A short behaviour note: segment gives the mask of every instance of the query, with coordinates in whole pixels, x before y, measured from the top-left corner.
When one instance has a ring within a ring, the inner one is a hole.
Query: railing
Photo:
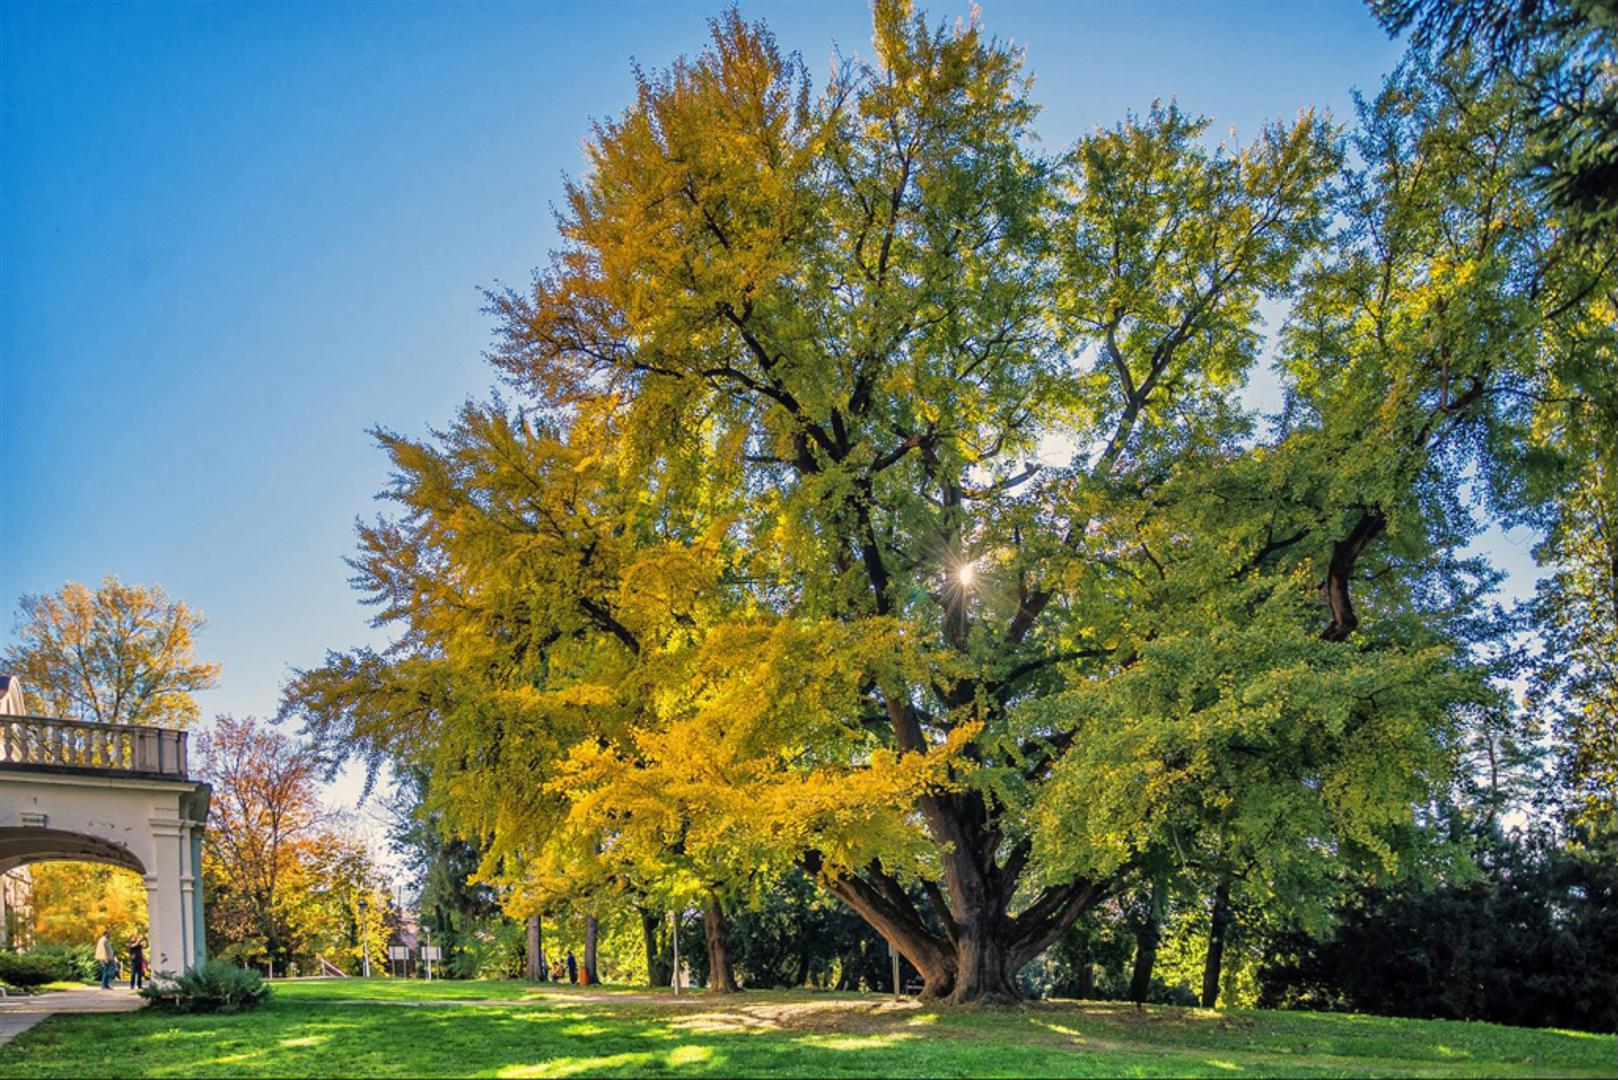
[[[140,726],[95,723],[57,719],[0,715],[0,767],[15,766],[43,769],[155,775],[183,779],[187,776],[187,732],[177,730]]]

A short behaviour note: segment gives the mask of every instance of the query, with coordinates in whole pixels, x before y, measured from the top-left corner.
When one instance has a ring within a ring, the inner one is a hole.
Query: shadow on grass
[[[473,1075],[516,1077],[651,1075],[885,1076],[1322,1075],[1610,1074],[1613,1041],[1472,1025],[1376,1020],[1369,1024],[1343,1023],[1344,1017],[1175,1010],[1136,1012],[1129,1007],[1048,1004],[1013,1010],[942,1012],[861,1000],[807,1000],[760,993],[684,1006],[550,1001],[537,1005],[407,1008],[396,1005],[342,1005],[288,996],[248,1015],[176,1017],[153,1013],[55,1018],[0,1051],[0,1075],[11,1077],[99,1075],[144,1076],[332,1076]]]

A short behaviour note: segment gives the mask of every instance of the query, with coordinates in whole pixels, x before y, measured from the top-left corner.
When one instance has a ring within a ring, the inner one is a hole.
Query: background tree
[[[1324,938],[1282,933],[1267,943],[1260,1004],[1426,1017],[1478,1019],[1502,1023],[1610,1032],[1618,1022],[1618,976],[1614,963],[1618,941],[1618,859],[1610,834],[1570,848],[1554,830],[1537,829],[1513,836],[1488,826],[1478,837],[1476,864],[1481,869],[1424,887],[1412,882],[1363,889],[1344,901],[1336,933]]]
[[[1485,76],[1521,82],[1536,116],[1534,164],[1555,209],[1580,236],[1607,249],[1618,230],[1618,2],[1604,0],[1368,0],[1373,11],[1390,34],[1409,30],[1416,46],[1436,53],[1469,48],[1482,59]]]
[[[58,861],[33,864],[28,868],[30,921],[25,937],[32,945],[83,945],[93,943],[103,927],[109,929],[121,951],[130,937],[148,933],[146,884],[140,875],[124,868],[83,862]]]
[[[1569,331],[1564,362],[1549,371],[1535,391],[1535,420],[1526,456],[1532,461],[1526,486],[1537,497],[1520,518],[1544,530],[1534,557],[1546,571],[1527,613],[1540,642],[1528,669],[1531,679],[1527,705],[1559,759],[1559,793],[1572,815],[1593,828],[1618,829],[1618,440],[1612,437],[1618,430],[1618,289],[1609,288],[1593,300],[1587,320]]]
[[[255,719],[220,716],[196,746],[197,775],[213,787],[213,800],[204,849],[204,875],[212,880],[210,926],[222,944],[250,945],[284,971],[288,955],[284,883],[295,863],[294,843],[317,833],[323,815],[318,795],[319,768],[314,756],[285,736],[261,726]]]
[[[1083,1000],[1125,1000],[1128,996],[1128,985],[1135,942],[1116,900],[1111,900],[1097,906],[1080,918],[1037,963],[1025,971],[1039,996]]]
[[[1576,493],[1569,503],[1570,513],[1539,552],[1552,570],[1539,586],[1535,607],[1543,641],[1529,703],[1546,722],[1560,753],[1562,790],[1568,802],[1594,826],[1618,832],[1618,487],[1596,472],[1594,485]]]
[[[364,844],[320,803],[321,763],[311,748],[250,718],[221,717],[198,741],[196,774],[213,787],[213,801],[204,846],[204,882],[208,897],[208,930],[212,952],[265,964],[284,974],[295,960],[312,967],[316,955],[346,961],[358,970],[362,937],[368,940],[373,966],[383,963],[389,931],[390,893]],[[359,902],[363,897],[370,911],[362,924]]]
[[[476,952],[476,935],[501,917],[500,897],[493,887],[475,879],[484,855],[474,843],[454,835],[444,823],[442,813],[431,810],[427,804],[429,779],[422,766],[402,766],[396,770],[398,785],[386,804],[390,814],[389,844],[413,877],[417,908],[424,928],[431,932],[433,943],[441,948],[445,971],[466,976],[477,973],[467,968]]]
[[[193,660],[193,636],[204,624],[203,616],[182,602],[170,601],[159,586],[124,585],[109,574],[95,591],[71,581],[55,594],[26,595],[19,601],[16,641],[6,648],[0,666],[21,679],[29,708],[38,715],[104,723],[185,727],[199,715],[192,694],[216,684],[220,666]]]

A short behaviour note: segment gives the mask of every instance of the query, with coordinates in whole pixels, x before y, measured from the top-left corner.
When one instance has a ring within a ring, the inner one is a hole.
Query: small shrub
[[[100,966],[94,959],[94,947],[88,944],[78,945],[57,944],[53,945],[37,945],[29,949],[25,955],[43,958],[53,965],[56,972],[55,979],[61,981],[97,982],[100,977]]]
[[[35,955],[0,952],[0,981],[19,989],[28,990],[58,980],[58,966],[51,958]]]
[[[269,996],[270,988],[258,971],[236,966],[223,961],[213,960],[178,975],[159,973],[141,990],[141,994],[159,1008],[175,1012],[236,1012],[255,1008]]]

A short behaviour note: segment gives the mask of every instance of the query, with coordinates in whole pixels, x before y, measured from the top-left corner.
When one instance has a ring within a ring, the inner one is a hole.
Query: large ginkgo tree
[[[960,1002],[1016,996],[1018,971],[1122,883],[1194,864],[1244,876],[1280,903],[1305,904],[1312,883],[1393,871],[1462,752],[1469,720],[1502,704],[1471,646],[1489,633],[1490,568],[1461,554],[1477,528],[1472,497],[1515,498],[1524,465],[1508,451],[1532,422],[1556,328],[1603,301],[1602,266],[1584,249],[1564,251],[1523,176],[1515,112],[1455,71],[1403,71],[1363,110],[1352,138],[1311,113],[1261,130],[1246,145],[1216,144],[1203,121],[1164,105],[1048,154],[1030,136],[1036,110],[1018,54],[971,22],[938,29],[898,0],[881,0],[870,62],[843,61],[819,90],[761,26],[722,16],[704,53],[643,79],[631,106],[592,129],[584,175],[567,187],[559,250],[530,288],[491,297],[500,332],[491,355],[515,397],[466,406],[450,429],[423,440],[381,431],[398,511],[362,528],[356,580],[399,636],[390,651],[336,653],[289,685],[284,705],[335,750],[422,763],[447,822],[487,846],[485,876],[534,890],[577,881],[706,906],[712,940],[724,907],[793,865],[812,872],[916,966],[928,996]],[[1264,314],[1286,300],[1292,315],[1274,344],[1284,406],[1265,420],[1242,405],[1267,341]]]

